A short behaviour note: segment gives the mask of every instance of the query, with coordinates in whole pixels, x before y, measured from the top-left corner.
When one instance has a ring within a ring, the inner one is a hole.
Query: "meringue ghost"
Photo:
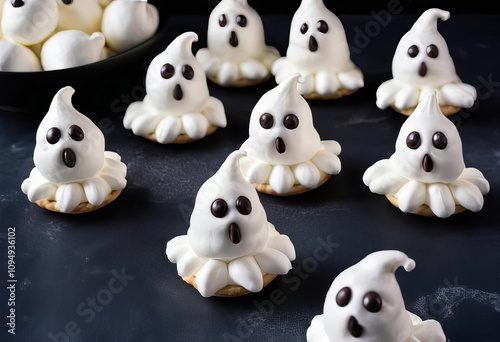
[[[185,32],[173,40],[165,50],[154,58],[149,65],[146,77],[146,95],[143,101],[137,101],[130,104],[126,111],[123,122],[126,129],[131,129],[136,135],[148,138],[163,144],[174,143],[184,143],[200,139],[212,133],[219,127],[223,128],[227,124],[224,107],[221,101],[209,95],[206,77],[202,67],[193,54],[191,50],[192,43],[198,40],[197,34],[193,32]]]
[[[103,13],[103,9],[97,0],[58,0],[59,12],[58,25],[55,31],[74,30],[79,30],[91,35],[95,32],[101,32],[101,22]]]
[[[272,223],[267,221],[266,213],[259,199],[257,191],[241,175],[238,164],[240,159],[246,155],[244,151],[236,150],[229,155],[218,171],[201,186],[196,197],[195,206],[193,210],[187,235],[177,236],[166,243],[166,254],[170,262],[176,263],[178,273],[185,281],[193,283],[203,297],[224,295],[223,289],[229,286],[240,286],[247,290],[238,295],[259,291],[266,285],[265,280],[267,275],[275,275],[286,274],[291,268],[291,262],[296,258],[295,249],[288,236],[279,234]]]
[[[156,33],[159,23],[160,18],[158,9],[153,5],[148,3],[147,0],[115,0],[106,6],[102,19],[102,31],[106,38],[109,47],[117,52],[121,52],[131,48],[145,41],[150,38]]]
[[[196,53],[196,57],[202,65],[209,79],[223,86],[246,86],[261,82],[270,78],[270,71],[272,63],[280,56],[277,48],[265,45],[265,35],[262,21],[258,13],[248,4],[247,0],[221,0],[211,12],[208,23],[207,42],[207,48],[202,48]]]
[[[376,94],[376,104],[378,108],[385,109],[390,106],[397,111],[409,116],[422,98],[423,90],[427,88],[436,89],[442,112],[447,116],[455,113],[462,108],[468,108],[472,107],[477,97],[476,89],[472,86],[461,81],[456,72],[453,60],[450,55],[446,41],[436,28],[438,19],[445,21],[451,16],[449,12],[436,8],[432,8],[425,11],[418,19],[411,28],[401,39],[397,46],[392,62],[392,70],[393,78],[382,83],[378,88]]]
[[[241,162],[242,173],[247,180],[256,186],[257,190],[271,194],[285,195],[304,192],[318,187],[332,175],[340,173],[341,165],[339,157],[341,146],[337,141],[331,140],[322,141],[313,124],[312,112],[307,102],[297,90],[297,85],[300,75],[296,74],[291,76],[263,95],[252,110],[249,127],[249,138],[241,145],[240,149],[245,150],[248,155]]]
[[[466,209],[476,212],[482,209],[484,201],[483,195],[489,193],[489,184],[480,171],[474,168],[465,168],[462,152],[462,144],[457,128],[440,110],[437,97],[437,91],[433,89],[428,89],[424,92],[424,96],[413,113],[401,127],[395,146],[395,153],[388,159],[380,160],[368,168],[363,175],[363,181],[373,193],[384,194],[405,213],[417,213],[428,216],[436,216],[444,218]]]
[[[304,82],[298,85],[299,92],[307,98],[337,98],[351,93],[364,86],[363,74],[359,68],[352,62],[344,28],[339,18],[326,7],[322,0],[302,0],[292,19],[286,56],[277,59],[272,66],[272,72],[277,83],[281,83],[292,74],[299,73],[303,76]]]
[[[77,30],[67,30],[54,33],[42,46],[40,56],[41,63],[44,70],[52,70],[69,68],[92,63],[102,60],[105,56],[104,48],[106,43],[104,35],[100,32],[96,32],[89,36],[85,32]]]
[[[352,341],[369,342],[373,341],[396,342],[446,342],[446,337],[439,322],[435,320],[422,321],[418,316],[406,310],[402,294],[394,273],[401,265],[408,273],[415,268],[415,261],[402,252],[395,250],[384,250],[371,253],[354,265],[341,272],[334,280],[325,298],[323,313],[314,317],[306,333],[308,342],[343,342]]]
[[[5,40],[0,40],[0,71],[27,72],[36,71],[40,71],[42,70],[39,59],[33,51],[27,47],[22,45]]]
[[[97,126],[88,118],[74,108],[71,102],[71,98],[74,93],[74,88],[67,86],[58,91],[53,99],[48,112],[40,123],[36,135],[36,143],[33,160],[35,165],[28,178],[24,180],[21,186],[23,192],[27,195],[29,200],[49,209],[66,213],[78,213],[96,209],[116,198],[127,183],[125,179],[127,168],[117,153],[105,151],[105,143],[104,136]]]
[[[7,40],[27,46],[35,45],[41,42],[53,33],[57,27],[59,15],[59,10],[57,0],[47,0],[25,1],[15,0],[13,1],[6,1],[3,7],[2,22],[2,31],[4,36]]]

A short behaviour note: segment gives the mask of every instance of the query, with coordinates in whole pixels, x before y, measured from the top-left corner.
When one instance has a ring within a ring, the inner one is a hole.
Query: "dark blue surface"
[[[194,199],[201,184],[216,171],[229,153],[238,148],[248,135],[248,121],[251,110],[262,94],[276,85],[273,81],[251,88],[227,89],[210,84],[211,95],[223,100],[228,120],[227,127],[198,142],[179,146],[157,144],[138,137],[123,128],[121,118],[128,103],[144,96],[143,75],[127,79],[126,90],[118,95],[110,88],[109,101],[84,111],[105,133],[107,150],[118,152],[128,167],[128,185],[116,201],[93,213],[74,215],[52,213],[29,202],[19,187],[31,170],[36,129],[47,108],[26,112],[0,112],[0,216],[1,270],[0,283],[1,341],[305,341],[305,332],[314,316],[321,313],[326,292],[337,274],[372,252],[383,249],[399,249],[415,259],[417,266],[411,274],[398,269],[397,276],[407,308],[424,318],[434,318],[440,321],[450,342],[487,342],[500,340],[500,229],[498,214],[500,203],[500,70],[498,66],[500,19],[498,15],[453,15],[450,20],[439,25],[440,31],[447,41],[459,75],[463,81],[482,89],[475,110],[464,111],[450,118],[457,124],[462,140],[466,165],[481,170],[492,188],[480,213],[465,212],[446,219],[430,218],[402,213],[382,196],[371,193],[361,180],[363,172],[375,162],[392,155],[397,135],[405,117],[390,110],[379,110],[375,105],[375,92],[379,84],[390,77],[390,65],[396,44],[418,16],[411,14],[396,15],[361,47],[354,45],[353,60],[364,70],[366,86],[355,93],[335,101],[310,102],[316,128],[323,140],[334,139],[342,145],[342,171],[315,191],[290,197],[260,196],[270,222],[294,242],[298,256],[289,275],[279,277],[259,293],[236,298],[204,298],[177,276],[176,268],[165,256],[165,244],[172,238],[186,233]],[[7,240],[9,227],[16,227],[16,335],[7,334],[8,297],[7,288]],[[206,16],[196,17],[170,17],[162,42],[165,48],[173,38],[189,29],[197,32],[201,38],[194,46],[195,50],[205,45]],[[264,16],[268,44],[278,47],[283,54],[287,45],[290,16]],[[356,26],[362,32],[373,15],[341,16],[351,45],[356,41]],[[327,252],[323,261],[314,256],[318,247]],[[141,75],[142,62],[130,75]]]

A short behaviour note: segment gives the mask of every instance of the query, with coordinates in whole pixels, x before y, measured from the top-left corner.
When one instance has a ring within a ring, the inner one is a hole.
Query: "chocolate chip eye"
[[[352,296],[352,292],[350,288],[349,287],[345,287],[341,289],[340,289],[336,296],[336,302],[340,307],[344,307],[347,306],[350,301]]]
[[[22,7],[25,3],[23,0],[12,0],[11,3],[14,8]]]
[[[169,79],[170,78],[174,75],[175,71],[175,69],[171,64],[167,63],[162,66],[160,72],[161,76],[165,79]]]
[[[69,4],[73,3],[73,0],[62,0],[63,3],[67,5],[71,5]]]
[[[420,134],[418,132],[414,131],[408,134],[406,141],[406,145],[411,149],[416,149],[420,146],[421,142]]]
[[[307,23],[305,23],[301,26],[300,31],[303,35],[304,34],[308,31],[308,27]]]
[[[297,116],[293,114],[289,114],[287,115],[286,115],[283,121],[285,127],[288,129],[292,130],[298,127],[299,123],[299,120]]]
[[[247,197],[243,196],[241,196],[237,198],[236,203],[236,207],[239,213],[243,214],[241,215],[246,215],[250,214],[252,210],[252,206],[250,201]]]
[[[224,217],[226,215],[228,208],[227,202],[225,200],[221,199],[215,199],[211,206],[211,212],[215,217],[220,218]]]
[[[370,312],[375,313],[380,311],[382,307],[382,300],[379,294],[375,292],[371,291],[373,292],[368,292],[363,298],[363,305],[366,309],[366,310]]]
[[[236,18],[236,23],[241,27],[246,27],[247,25],[247,20],[246,16],[242,15],[238,15]]]
[[[182,69],[182,75],[183,75],[185,79],[189,80],[193,79],[194,75],[194,71],[192,67],[189,65],[184,65]]]
[[[320,20],[319,22],[318,20],[317,27],[318,31],[324,34],[328,32],[328,25],[324,20]]]
[[[274,122],[274,120],[273,116],[269,113],[266,113],[262,114],[259,121],[260,121],[260,125],[265,129],[269,129],[273,126]]]
[[[227,24],[227,19],[225,14],[222,14],[219,18],[219,24],[221,27],[225,27]]]
[[[436,148],[441,150],[446,148],[447,146],[447,139],[444,133],[440,132],[436,132],[433,136],[433,146]]]
[[[417,56],[419,52],[419,48],[415,45],[413,45],[409,47],[407,52],[410,57],[413,58]]]
[[[78,141],[82,141],[84,138],[84,132],[81,127],[80,127],[76,125],[73,125],[69,127],[68,132],[69,135],[73,140]]]
[[[439,54],[439,51],[436,45],[432,44],[426,48],[426,52],[429,57],[433,58],[437,58]]]
[[[53,127],[49,129],[46,134],[46,139],[49,144],[55,144],[60,140],[61,136],[61,131],[57,128],[55,127]]]

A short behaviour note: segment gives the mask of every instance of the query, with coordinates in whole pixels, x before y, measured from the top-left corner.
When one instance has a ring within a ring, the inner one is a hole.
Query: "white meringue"
[[[56,33],[52,36],[42,45],[41,52],[41,63],[44,70],[49,70],[64,69],[92,63],[102,60],[105,56],[105,36],[100,32],[96,32],[89,36],[84,32],[76,30],[64,30]]]
[[[385,109],[390,106],[399,112],[408,111],[408,115],[423,97],[423,90],[427,88],[435,89],[438,94],[438,98],[440,106],[450,106],[457,107],[445,115],[453,114],[460,108],[468,108],[472,107],[477,97],[476,89],[470,85],[463,83],[457,75],[453,61],[450,55],[446,41],[437,29],[437,19],[446,20],[451,16],[449,12],[436,8],[432,8],[425,11],[418,19],[411,28],[401,39],[397,46],[392,62],[392,70],[393,78],[382,83],[378,88],[376,94],[376,104],[378,108]]]
[[[66,86],[58,91],[54,97],[49,110],[39,125],[36,135],[36,144],[33,158],[35,166],[27,179],[23,181],[21,188],[31,202],[35,202],[45,199],[55,201],[61,212],[68,213],[72,212],[80,203],[87,202],[94,206],[100,206],[108,195],[115,190],[122,190],[126,185],[126,174],[127,168],[117,153],[105,151],[105,143],[104,136],[97,126],[88,118],[78,111],[72,106],[71,100],[74,90],[71,86]]]
[[[182,277],[195,276],[198,290],[203,297],[211,297],[227,285],[239,285],[251,292],[259,292],[263,287],[263,274],[286,274],[291,268],[291,262],[296,258],[295,249],[288,236],[279,234],[273,225],[267,221],[267,216],[256,191],[241,175],[238,164],[245,152],[237,150],[230,154],[217,172],[204,183],[198,191],[187,234],[173,238],[166,244],[166,254],[170,262],[177,264],[178,274]]]
[[[59,16],[58,25],[55,31],[74,30],[82,31],[90,35],[96,32],[101,32],[101,25],[103,10],[98,0],[57,0],[59,7]]]
[[[117,52],[121,52],[134,47],[152,37],[158,29],[160,16],[157,8],[153,5],[148,3],[147,0],[116,0],[106,6],[102,19],[102,31],[106,38],[108,46]]]
[[[22,45],[18,44],[5,40],[0,40],[0,71],[23,72],[40,71],[42,70],[39,59],[33,51],[27,47]]]
[[[34,45],[41,42],[52,34],[56,28],[58,23],[59,12],[57,0],[37,0],[35,1],[15,1],[17,7],[14,7],[13,1],[7,1],[4,3],[2,17],[2,30],[4,37],[8,40],[27,46]]]
[[[198,140],[206,136],[210,126],[219,127],[225,127],[227,123],[223,103],[209,94],[206,76],[201,65],[196,59],[192,52],[192,43],[199,38],[195,32],[185,32],[173,40],[165,50],[154,58],[149,65],[146,77],[146,95],[143,101],[137,101],[130,104],[126,111],[123,122],[126,129],[130,129],[137,135],[150,138],[163,144],[174,143],[181,135],[193,140]]]
[[[342,168],[338,156],[341,151],[340,144],[333,140],[321,141],[318,133],[313,124],[312,112],[307,102],[296,89],[300,75],[296,74],[291,76],[263,95],[252,110],[249,127],[249,138],[241,145],[240,149],[245,150],[249,156],[243,158],[241,165],[242,173],[251,184],[269,184],[277,194],[287,194],[295,184],[301,185],[310,190],[320,185],[321,173],[325,173],[329,175],[338,174]]]
[[[396,270],[402,265],[408,273],[415,268],[415,261],[402,252],[395,250],[382,250],[370,254],[357,263],[341,272],[334,280],[327,293],[324,304],[323,313],[314,317],[307,331],[306,336],[308,342],[345,342],[352,341],[369,342],[373,341],[396,342],[446,342],[446,337],[439,322],[434,320],[423,321],[416,315],[406,310],[400,288],[395,277]]]
[[[207,48],[198,49],[196,56],[207,74],[208,78],[223,86],[229,86],[245,80],[251,82],[244,84],[256,83],[269,78],[272,63],[279,57],[278,49],[265,45],[265,35],[262,21],[258,13],[244,0],[222,0],[215,6],[210,15],[208,23],[207,40]]]
[[[475,212],[481,210],[484,202],[483,195],[489,192],[489,183],[478,169],[465,167],[462,151],[462,144],[457,128],[440,110],[437,98],[437,91],[433,89],[428,89],[424,92],[424,96],[413,113],[401,127],[396,143],[395,152],[391,157],[377,162],[366,170],[363,176],[363,181],[374,193],[392,195],[396,197],[400,209],[404,212],[413,212],[423,205],[427,205],[436,216],[444,218],[455,213],[456,205]]]
[[[359,68],[352,62],[344,28],[339,18],[326,7],[322,0],[302,0],[292,19],[289,38],[289,43],[286,55],[275,61],[272,66],[272,72],[275,76],[276,82],[280,83],[293,74],[299,73],[303,76],[304,80],[298,87],[300,93],[307,97],[315,95],[324,98],[336,98],[354,91],[364,86],[363,74]]]

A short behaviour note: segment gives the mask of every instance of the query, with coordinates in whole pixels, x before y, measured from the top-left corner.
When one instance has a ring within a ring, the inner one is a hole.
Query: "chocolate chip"
[[[55,144],[60,140],[61,136],[61,131],[57,128],[55,127],[53,127],[49,129],[46,134],[46,139],[49,144]]]
[[[382,300],[379,294],[375,292],[371,291],[371,292],[366,293],[363,298],[363,306],[370,312],[375,313],[380,311],[382,307]]]
[[[238,15],[236,18],[236,23],[241,27],[246,27],[247,25],[247,20],[246,16],[242,15]]]
[[[437,58],[439,54],[439,51],[437,46],[433,44],[431,44],[426,48],[426,52],[429,57],[433,58]]]
[[[419,68],[418,72],[419,76],[423,77],[426,76],[427,72],[427,67],[425,63],[426,62],[422,62]]]
[[[62,155],[63,161],[66,166],[70,168],[73,168],[76,164],[77,158],[75,153],[72,149],[68,148],[64,150]]]
[[[194,72],[193,68],[189,65],[184,65],[182,69],[182,75],[183,75],[185,79],[190,80],[194,78]]]
[[[265,113],[261,115],[259,120],[261,127],[263,127],[265,129],[269,129],[273,127],[274,121],[273,115],[269,113]]]
[[[241,215],[246,215],[250,214],[252,210],[252,206],[250,201],[247,197],[243,196],[239,196],[236,201],[236,207],[239,213],[243,214]]]
[[[288,129],[292,130],[297,128],[299,124],[299,120],[297,116],[293,114],[289,114],[287,115],[286,115],[283,121],[284,126]]]
[[[223,27],[227,25],[227,19],[225,15],[226,14],[222,14],[219,18],[219,24],[222,28]]]
[[[300,27],[300,31],[303,35],[304,34],[308,31],[308,27],[307,23],[305,23]]]
[[[317,27],[318,31],[324,34],[328,32],[328,25],[324,20],[320,20],[319,22],[318,20]]]
[[[352,295],[352,291],[349,287],[345,287],[341,289],[340,289],[336,296],[336,302],[340,307],[344,307],[347,306],[351,299]]]
[[[315,36],[311,36],[309,40],[309,50],[312,52],[316,52],[318,49],[318,45],[317,40],[313,37]]]
[[[238,244],[241,240],[241,233],[239,228],[237,224],[235,223],[231,223],[229,227],[229,238],[233,244]]]
[[[438,149],[442,150],[446,148],[447,146],[447,139],[444,133],[440,132],[436,132],[433,136],[433,146]]]
[[[175,69],[171,64],[167,63],[162,66],[160,72],[161,76],[165,79],[169,79],[170,78],[174,75],[175,71]]]
[[[352,316],[349,318],[348,325],[348,330],[352,337],[358,338],[362,335],[363,331],[363,329],[354,316]]]
[[[25,2],[22,0],[12,0],[11,3],[14,8],[16,8],[24,6]]]
[[[237,47],[239,43],[237,35],[234,31],[231,31],[229,42],[229,44],[233,47]]]
[[[407,52],[410,57],[413,58],[417,56],[419,52],[419,48],[415,45],[412,45],[409,47]]]
[[[408,134],[406,141],[406,145],[411,149],[416,149],[420,146],[421,142],[420,134],[418,132],[414,131]]]
[[[213,201],[211,207],[211,211],[212,215],[218,218],[221,218],[225,216],[227,212],[228,208],[227,202],[224,200],[219,198]]]
[[[81,127],[80,127],[76,125],[73,125],[69,127],[68,132],[69,135],[73,140],[78,141],[82,141],[84,138],[84,132]]]
[[[183,92],[181,86],[178,84],[177,83],[173,91],[173,95],[174,99],[178,101],[182,100],[183,96]]]
[[[278,153],[283,154],[286,150],[286,146],[282,138],[278,137],[275,141],[275,147]]]
[[[425,172],[431,172],[433,169],[433,161],[431,157],[427,154],[426,154],[423,159],[423,161],[422,166]]]

